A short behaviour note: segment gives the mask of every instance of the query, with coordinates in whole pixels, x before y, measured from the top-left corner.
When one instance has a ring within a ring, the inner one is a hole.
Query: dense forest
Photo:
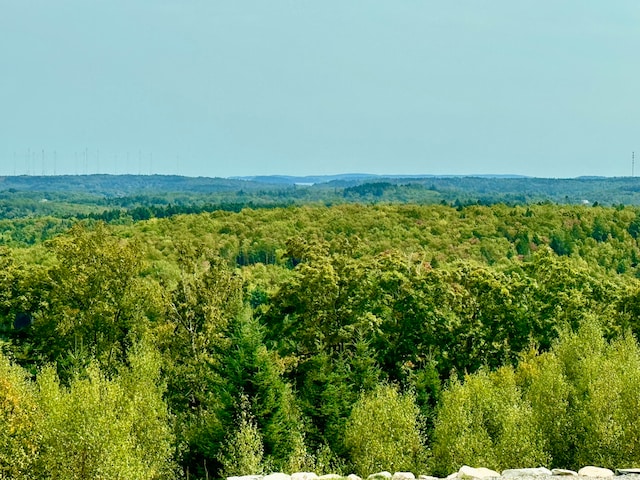
[[[444,188],[391,181],[360,181],[341,187],[323,187],[334,199],[316,197],[303,201],[306,188],[285,186],[288,193],[304,190],[297,200],[258,188],[237,192],[175,194],[131,191],[118,195],[51,191],[37,210],[29,207],[45,190],[12,188],[1,191],[4,216],[0,223],[0,478],[132,478],[212,478],[273,471],[369,475],[382,469],[445,476],[467,463],[497,469],[541,465],[574,469],[587,464],[615,467],[640,464],[640,346],[640,208],[617,197],[599,204],[540,197],[539,201],[506,201],[494,191],[490,202],[471,190],[442,199]],[[431,197],[395,198],[409,190]],[[138,208],[147,208],[147,215],[133,215]]]

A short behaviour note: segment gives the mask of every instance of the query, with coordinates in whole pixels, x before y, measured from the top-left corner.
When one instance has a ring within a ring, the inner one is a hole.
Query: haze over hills
[[[348,173],[344,174],[295,176],[291,175],[270,175],[215,177],[171,175],[157,174],[150,175],[142,174],[30,175],[0,176],[0,190],[57,190],[90,191],[95,193],[120,191],[124,193],[135,191],[157,189],[179,191],[207,191],[230,190],[269,186],[320,185],[340,182],[353,185],[370,182],[415,183],[434,182],[438,183],[463,182],[468,186],[491,182],[506,188],[512,181],[523,182],[529,185],[555,185],[559,188],[563,188],[567,185],[578,183],[600,182],[613,185],[634,185],[638,183],[635,177],[584,176],[572,178],[549,178],[510,174],[440,175],[435,174],[413,175],[390,174],[386,175],[363,173]]]
[[[640,205],[640,180],[635,177],[588,177],[568,179],[537,178],[513,175],[446,176],[430,175],[418,176],[354,174],[303,176],[260,176],[225,178],[191,177],[172,175],[110,175],[12,176],[0,177],[0,218],[13,218],[48,215],[70,217],[88,215],[107,220],[125,215],[144,218],[202,211],[229,210],[238,211],[244,208],[258,208],[306,204],[377,203],[447,204],[451,205],[494,204],[522,205],[545,202],[564,204],[623,205]]]
[[[0,189],[13,188],[18,189],[63,188],[86,190],[97,188],[110,191],[115,185],[125,190],[163,188],[185,188],[189,190],[196,188],[232,189],[245,187],[254,183],[273,185],[320,184],[339,181],[344,182],[357,182],[407,179],[412,180],[444,178],[533,178],[528,176],[504,174],[454,175],[436,175],[432,174],[416,175],[408,175],[392,174],[386,175],[363,173],[349,173],[345,174],[295,176],[291,175],[270,175],[215,177],[151,174],[89,174],[67,175],[26,175],[0,176]]]
[[[595,176],[571,178],[542,178],[508,174],[496,175],[487,174],[483,175],[382,175],[363,173],[350,173],[348,174],[296,176],[280,175],[228,177],[194,177],[174,175],[132,175],[92,174],[86,175],[0,176],[0,191],[69,191],[108,195],[127,194],[152,191],[195,192],[200,193],[290,187],[304,185],[317,188],[330,185],[356,185],[387,182],[396,185],[426,185],[437,188],[441,186],[451,187],[455,185],[472,195],[476,189],[486,190],[488,186],[503,193],[516,192],[539,190],[541,194],[545,192],[555,195],[567,190],[573,191],[578,187],[590,192],[595,188],[602,189],[636,190],[640,183],[636,177],[607,177]]]
[[[385,179],[414,179],[437,178],[459,178],[463,177],[480,178],[527,178],[526,176],[518,175],[501,174],[495,175],[490,174],[472,175],[437,175],[431,174],[417,175],[408,175],[392,174],[386,175],[362,173],[350,173],[346,174],[324,175],[293,176],[281,175],[245,176],[234,176],[228,178],[271,184],[307,184],[326,183],[336,181],[368,181],[378,179],[384,180]]]

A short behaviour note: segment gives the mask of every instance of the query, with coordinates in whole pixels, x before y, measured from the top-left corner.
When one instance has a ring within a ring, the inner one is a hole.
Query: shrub
[[[218,459],[221,465],[220,476],[225,477],[243,475],[262,474],[264,469],[263,462],[264,448],[262,438],[255,420],[251,414],[248,401],[245,396],[242,401],[242,406],[238,420],[238,427],[227,439],[223,447],[218,454]]]
[[[498,470],[520,466],[546,464],[548,457],[544,450],[543,436],[536,426],[534,414],[530,406],[523,400],[512,368],[504,367],[492,373],[482,371],[465,377],[464,384],[454,380],[443,394],[442,401],[435,424],[432,465],[433,471],[439,475],[445,475],[459,469],[463,464],[484,466]]]
[[[539,355],[536,351],[532,351],[521,358],[516,371],[517,381],[523,392],[524,400],[532,407],[534,419],[539,431],[543,433],[544,449],[549,455],[550,465],[569,468],[569,466],[575,467],[572,461],[576,446],[576,438],[571,426],[570,415],[570,400],[573,394],[573,387],[569,382],[564,374],[563,365],[555,354],[549,351]]]
[[[572,454],[566,461],[572,467],[587,464],[595,464],[613,466],[640,463],[640,424],[637,417],[640,405],[640,349],[636,341],[630,334],[616,338],[609,343],[604,339],[602,330],[597,320],[587,319],[576,332],[564,332],[552,351],[560,361],[567,379],[573,387],[569,399],[568,423],[570,432],[574,432],[575,446],[570,450]]]
[[[21,367],[12,365],[4,355],[0,354],[0,478],[21,479],[33,478],[30,473],[34,459],[37,455],[39,450],[37,439],[37,433],[42,419],[35,400],[34,390],[26,377],[26,373]]]
[[[435,423],[432,466],[435,474],[444,475],[466,464],[487,466],[496,470],[538,464],[575,469],[587,464],[611,466],[640,464],[640,423],[637,418],[640,404],[640,346],[630,333],[608,342],[597,319],[585,318],[575,332],[568,328],[563,330],[549,352],[538,354],[534,351],[524,355],[515,369],[504,367],[494,372],[481,371],[465,377],[464,383],[452,382],[444,392]]]
[[[421,430],[422,424],[419,411],[413,395],[400,393],[396,387],[387,385],[379,385],[371,392],[363,393],[354,406],[348,421],[345,436],[345,444],[357,474],[364,475],[383,470],[398,471],[419,471],[423,469],[426,451],[421,438]]]
[[[171,477],[175,471],[171,457],[173,440],[167,410],[162,398],[162,387],[158,386],[159,372],[159,359],[149,352],[139,351],[129,357],[130,369],[124,369],[119,376],[112,379],[106,377],[94,363],[85,373],[72,379],[69,388],[61,385],[53,367],[46,368],[38,375],[37,384],[38,401],[44,417],[40,431],[41,447],[35,470],[37,478],[63,478],[67,479],[106,478],[150,479]]]

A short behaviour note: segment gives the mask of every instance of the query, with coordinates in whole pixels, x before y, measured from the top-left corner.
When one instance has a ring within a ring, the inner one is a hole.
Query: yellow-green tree
[[[33,473],[33,465],[40,452],[39,434],[43,417],[38,405],[34,389],[25,372],[21,367],[11,364],[5,356],[0,353],[0,479],[25,479],[38,478]]]
[[[61,385],[54,368],[47,367],[37,376],[37,399],[43,418],[39,434],[40,450],[32,470],[38,478],[83,479],[92,478],[117,479],[121,478],[147,480],[172,477],[176,474],[173,459],[173,436],[168,411],[162,399],[163,388],[159,376],[159,356],[149,349],[143,349],[130,356],[131,368],[121,370],[120,376],[110,379],[93,363],[85,372],[71,380],[68,387]]]
[[[114,236],[103,223],[90,228],[77,223],[67,235],[58,237],[49,245],[56,258],[56,263],[49,271],[48,285],[49,291],[43,299],[39,309],[34,315],[34,325],[31,333],[36,349],[45,361],[57,361],[60,372],[66,369],[71,372],[75,367],[85,365],[94,357],[104,367],[114,371],[120,363],[126,359],[127,349],[138,340],[147,326],[147,313],[157,298],[149,294],[141,275],[142,263],[140,246],[133,240],[124,240]]]
[[[481,371],[465,377],[463,382],[454,380],[443,393],[441,406],[436,419],[434,433],[432,466],[434,473],[443,476],[457,470],[463,465],[480,465],[497,470],[534,465],[546,465],[549,459],[548,453],[544,449],[544,438],[536,423],[533,408],[522,398],[522,394],[516,382],[516,377],[511,367],[503,367],[494,372]]]
[[[350,414],[345,432],[345,444],[351,461],[359,475],[364,476],[384,470],[424,472],[427,452],[422,437],[422,420],[414,396],[410,393],[402,393],[394,386],[381,384],[370,392],[363,392]]]

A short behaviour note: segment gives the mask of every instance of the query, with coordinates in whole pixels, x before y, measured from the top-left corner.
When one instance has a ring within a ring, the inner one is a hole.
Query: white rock
[[[376,473],[372,474],[367,477],[367,480],[372,480],[384,478],[384,479],[388,479],[390,480],[392,478],[392,474],[390,472],[386,471]]]
[[[355,474],[350,474],[346,477],[347,479],[348,480],[362,480],[362,478]]]
[[[395,472],[392,477],[392,480],[415,480],[415,475],[411,472]]]
[[[291,474],[291,480],[316,480],[318,479],[318,475],[316,473],[312,472],[297,472]]]
[[[578,476],[578,473],[572,470],[555,468],[551,470],[553,476]]]
[[[463,479],[480,479],[496,477],[500,477],[499,473],[493,470],[484,467],[476,468],[471,467],[464,465],[458,472],[458,478]]]
[[[262,480],[264,476],[260,475],[245,475],[243,476],[237,476],[227,477],[227,480]]]
[[[578,471],[578,475],[582,476],[593,477],[605,477],[614,476],[614,472],[610,469],[606,468],[591,466],[585,466]]]
[[[542,467],[537,468],[531,468],[509,469],[505,470],[501,473],[503,477],[512,477],[535,476],[549,476],[553,474],[549,469]]]
[[[640,475],[640,468],[623,468],[621,469],[616,469],[616,475],[632,475],[630,474]]]
[[[418,478],[418,480],[441,480],[439,479],[441,478],[432,476],[424,475],[419,475]],[[455,475],[457,476],[457,472]]]
[[[446,480],[453,480],[458,478],[458,472],[456,472],[449,475],[444,479]]]
[[[262,480],[291,480],[291,476],[287,474],[280,472],[275,472],[277,473],[272,473],[268,475],[264,476]]]

